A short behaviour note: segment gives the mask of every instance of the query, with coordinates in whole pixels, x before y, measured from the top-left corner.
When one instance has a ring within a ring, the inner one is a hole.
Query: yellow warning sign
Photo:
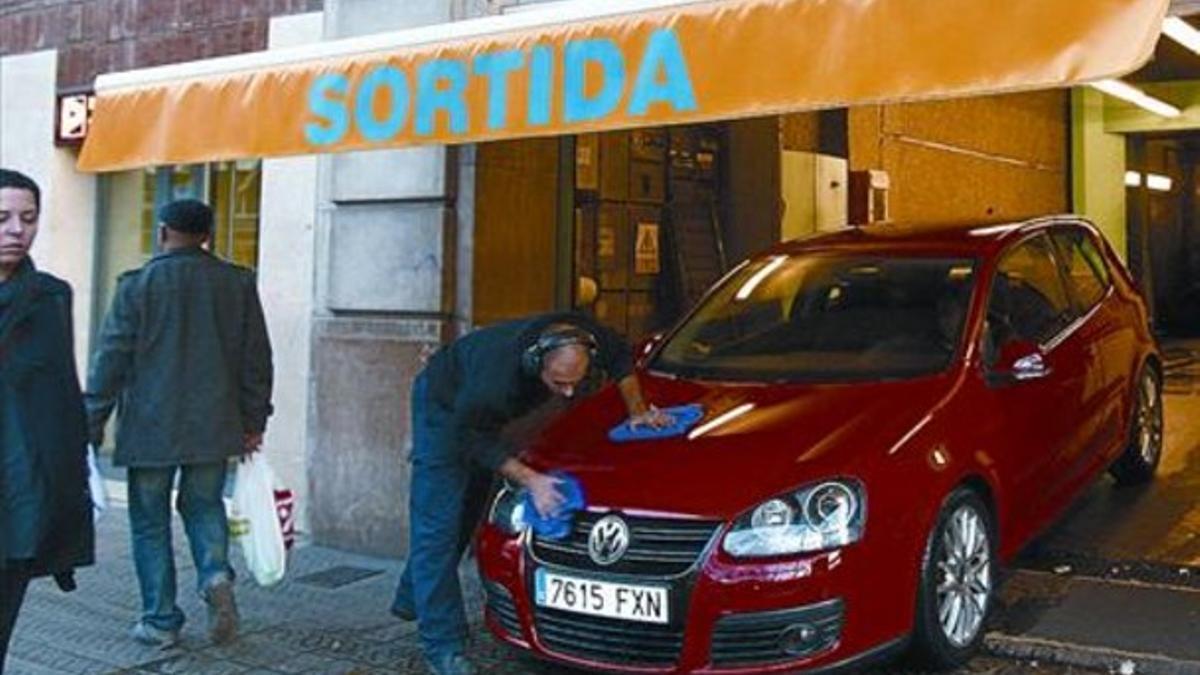
[[[661,269],[660,260],[659,227],[658,223],[638,223],[635,242],[635,275],[652,275],[659,274]]]

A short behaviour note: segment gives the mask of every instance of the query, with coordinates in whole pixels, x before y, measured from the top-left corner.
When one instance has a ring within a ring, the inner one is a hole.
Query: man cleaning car
[[[482,512],[494,473],[528,490],[537,509],[543,516],[556,513],[565,499],[556,486],[558,479],[534,470],[516,458],[514,443],[503,431],[508,426],[557,399],[574,399],[594,389],[589,383],[616,381],[634,425],[663,426],[670,419],[645,401],[634,373],[630,346],[614,332],[579,314],[549,314],[505,323],[475,331],[440,349],[415,380],[412,392],[412,474],[410,500],[410,556],[391,611],[402,619],[416,619],[428,667],[437,675],[464,675],[476,672],[464,653],[467,626],[458,574],[459,561]]]

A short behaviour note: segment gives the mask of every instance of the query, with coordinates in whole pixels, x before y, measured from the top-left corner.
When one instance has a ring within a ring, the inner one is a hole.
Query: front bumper
[[[884,657],[900,647],[910,628],[912,595],[898,573],[890,585],[886,571],[868,568],[864,551],[824,553],[803,559],[750,565],[725,561],[713,553],[715,539],[690,569],[673,576],[650,577],[579,569],[538,560],[527,543],[487,525],[479,539],[479,562],[487,596],[487,626],[499,640],[543,658],[583,668],[620,672],[655,673],[722,673],[823,672],[861,666],[860,660]],[[670,587],[671,624],[659,625],[593,617],[537,607],[533,601],[533,577],[539,567],[581,577],[631,583],[661,583]]]

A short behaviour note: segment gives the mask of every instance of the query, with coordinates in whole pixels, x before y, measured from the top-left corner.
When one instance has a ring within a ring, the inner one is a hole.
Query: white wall
[[[446,149],[441,147],[333,155],[319,158],[317,222],[317,288],[312,329],[312,386],[310,397],[308,464],[310,532],[317,543],[379,554],[404,555],[407,542],[409,391],[423,350],[436,344],[451,325],[453,308],[456,196],[445,172],[456,170]],[[325,0],[326,37],[342,37],[442,23],[451,19],[454,2],[441,0]]]
[[[848,176],[848,162],[844,158],[804,151],[780,150],[781,195],[783,204],[781,220],[781,240],[788,240],[809,235],[819,231],[835,230],[845,226],[847,219],[846,203]]]
[[[305,470],[308,418],[308,392],[310,373],[310,341],[314,279],[314,221],[316,213],[317,158],[309,156],[264,160],[260,223],[259,285],[274,352],[274,396],[275,412],[269,423],[264,449],[280,479],[296,492],[299,506],[298,527],[307,531],[307,483]],[[318,42],[323,38],[323,16],[319,12],[271,19],[268,47],[280,48]]]
[[[75,171],[75,151],[54,146],[57,56],[53,50],[0,58],[0,166],[25,172],[40,184],[43,193],[41,227],[32,255],[39,268],[69,281],[75,292],[74,313],[77,357],[82,373],[87,361],[91,320],[96,211],[96,177]]]

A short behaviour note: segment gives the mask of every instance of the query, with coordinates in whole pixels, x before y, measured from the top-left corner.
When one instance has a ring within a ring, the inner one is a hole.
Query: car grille
[[[485,581],[484,585],[487,610],[491,615],[509,635],[518,638],[523,638],[521,627],[514,601],[509,591],[505,588],[493,582]]]
[[[721,618],[714,627],[711,650],[711,660],[714,666],[728,666],[766,664],[795,660],[816,654],[829,648],[839,639],[843,622],[843,604],[841,600],[833,600],[819,604],[791,610],[731,615]],[[811,632],[805,640],[800,637],[805,626]]]
[[[610,573],[661,576],[674,576],[686,572],[699,559],[720,526],[719,522],[661,518],[623,517],[630,529],[630,543],[626,552],[618,562],[602,567],[593,562],[588,553],[588,540],[593,525],[607,513],[584,512],[577,515],[570,535],[562,540],[552,541],[534,537],[532,546],[535,556],[539,561],[580,570],[601,571]]]
[[[683,626],[665,626],[594,617],[583,617],[551,609],[539,608],[534,613],[539,640],[549,650],[562,654],[616,665],[653,666],[672,665],[679,659],[683,641]]]

